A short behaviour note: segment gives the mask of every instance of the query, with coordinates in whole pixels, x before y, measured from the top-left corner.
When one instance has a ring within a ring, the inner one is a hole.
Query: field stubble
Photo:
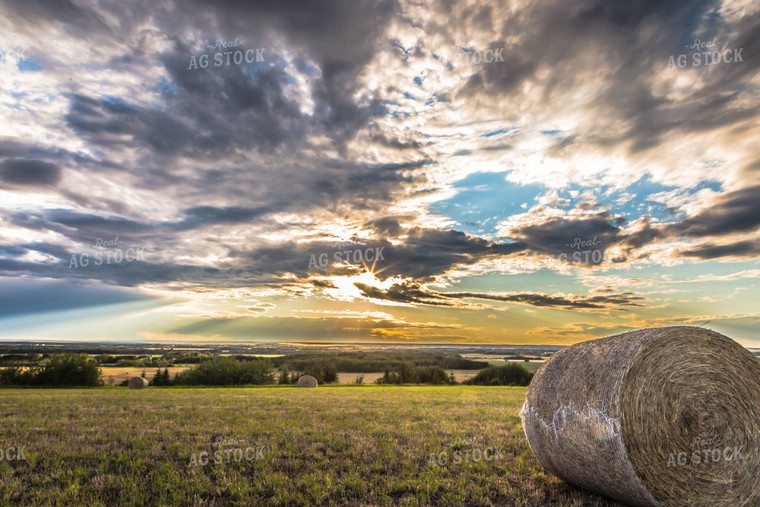
[[[615,504],[569,486],[543,471],[529,448],[518,416],[527,388],[460,386],[357,386],[307,390],[292,388],[152,388],[141,392],[119,388],[81,389],[1,389],[0,398],[3,407],[0,446],[25,446],[25,460],[0,462],[0,502],[4,504],[172,505],[346,504],[357,505],[419,505],[610,506]],[[238,461],[226,451],[260,449]],[[491,459],[476,459],[487,448],[501,448]],[[207,465],[188,466],[205,452],[209,460]],[[223,459],[213,459],[218,450]]]

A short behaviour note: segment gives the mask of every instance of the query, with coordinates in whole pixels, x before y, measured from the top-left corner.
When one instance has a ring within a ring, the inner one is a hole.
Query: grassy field
[[[193,389],[161,388],[133,391],[122,388],[72,389],[0,389],[0,448],[24,447],[25,460],[0,461],[0,504],[155,505],[256,505],[265,504],[438,505],[601,506],[614,504],[564,484],[542,470],[527,444],[518,415],[527,388],[456,386],[342,386],[306,390],[289,387]]]

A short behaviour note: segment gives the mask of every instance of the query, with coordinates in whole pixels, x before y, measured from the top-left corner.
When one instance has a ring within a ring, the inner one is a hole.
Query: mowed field
[[[24,447],[24,460],[0,461],[0,504],[153,505],[494,505],[539,506],[547,505],[598,506],[615,504],[567,485],[542,470],[528,446],[518,416],[527,388],[462,386],[346,386],[299,389],[292,387],[252,388],[154,388],[138,391],[116,388],[74,389],[0,389],[0,448]]]
[[[153,367],[110,367],[101,367],[103,381],[107,385],[117,385],[123,381],[135,376],[140,376],[145,370],[147,380],[151,380],[159,368]],[[177,374],[189,368],[189,366],[174,366],[166,368],[169,372],[171,379]],[[159,369],[163,371],[164,367]]]

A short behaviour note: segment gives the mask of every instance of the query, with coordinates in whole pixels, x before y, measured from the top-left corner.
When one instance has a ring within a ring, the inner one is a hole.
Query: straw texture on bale
[[[537,458],[546,469],[564,481],[630,505],[643,506],[760,506],[760,363],[748,350],[729,338],[708,329],[684,326],[645,329],[573,345],[557,352],[538,370],[531,383],[521,415],[526,436]]]
[[[297,383],[297,387],[302,388],[315,388],[318,386],[318,382],[316,378],[312,376],[308,375],[303,375],[305,376],[300,377]]]
[[[129,389],[143,389],[147,388],[149,384],[148,380],[141,376],[131,377],[128,384]]]

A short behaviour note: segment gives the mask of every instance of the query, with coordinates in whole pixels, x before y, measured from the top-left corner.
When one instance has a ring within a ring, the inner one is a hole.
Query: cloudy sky
[[[262,1],[76,1],[20,0],[0,4],[0,338],[170,342],[270,342],[569,343],[647,326],[703,323],[750,346],[760,346],[760,4],[752,1],[568,0],[453,1],[270,0]]]

